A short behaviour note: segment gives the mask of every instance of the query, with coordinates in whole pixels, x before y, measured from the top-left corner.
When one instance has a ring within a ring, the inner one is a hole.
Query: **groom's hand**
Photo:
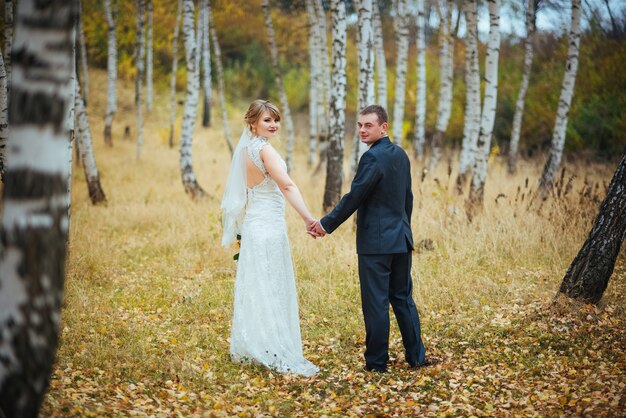
[[[316,232],[315,227],[318,222],[317,220],[313,220],[311,221],[306,223],[306,230],[309,235],[314,239],[323,236]]]
[[[315,223],[313,226],[313,230],[318,236],[323,237],[326,235],[326,232],[322,226],[319,220],[315,222]]]

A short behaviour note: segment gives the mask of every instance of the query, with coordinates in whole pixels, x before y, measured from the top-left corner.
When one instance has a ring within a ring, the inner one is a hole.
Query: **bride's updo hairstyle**
[[[252,102],[249,107],[244,117],[244,119],[251,131],[253,130],[253,126],[260,118],[262,114],[266,111],[277,121],[280,121],[280,117],[281,118],[279,109],[273,104],[270,101],[266,100],[257,99]]]

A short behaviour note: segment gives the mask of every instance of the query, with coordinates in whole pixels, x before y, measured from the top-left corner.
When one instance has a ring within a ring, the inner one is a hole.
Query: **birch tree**
[[[8,136],[8,106],[7,75],[2,54],[0,54],[0,176],[4,182],[6,144]]]
[[[9,114],[11,128],[7,150],[7,165],[2,201],[2,222],[0,236],[0,353],[0,411],[6,417],[36,417],[48,386],[57,347],[68,237],[67,197],[69,164],[67,157],[69,134],[66,123],[71,103],[72,34],[78,13],[78,1],[48,2],[20,0],[17,9],[13,56],[31,57],[14,61]]]
[[[588,237],[564,276],[559,292],[563,293],[570,298],[579,299],[587,303],[598,303],[607,287],[623,242],[626,235],[626,152],[622,158],[615,172],[608,189],[607,195],[601,204]]]
[[[199,92],[199,78],[196,73],[199,69],[197,56],[198,52],[196,41],[196,35],[194,32],[194,0],[184,0],[183,7],[183,33],[185,45],[187,76],[186,97],[181,130],[180,151],[180,166],[182,181],[185,190],[193,199],[205,197],[206,193],[197,182],[192,162],[192,137],[197,111]]]
[[[292,118],[280,69],[277,46],[274,31],[273,25],[269,8],[269,0],[262,0],[262,7],[264,12],[266,28],[268,33],[268,39],[276,83],[280,96],[282,109],[282,115],[284,119],[287,133],[286,152],[286,162],[288,173],[293,167],[293,155],[295,136]]]
[[[79,0],[79,5],[78,36],[80,51],[80,58],[81,76],[83,88],[85,104],[88,100],[89,89],[88,70],[88,64],[86,43],[83,25],[82,0]]]
[[[153,102],[153,4],[152,0],[146,0],[147,21],[146,34],[146,111],[151,113]]]
[[[112,5],[110,0],[104,0],[104,4],[105,16],[107,24],[107,105],[104,128],[104,138],[107,145],[112,146],[112,124],[113,118],[117,110],[117,96],[116,91],[117,69],[117,41],[116,36],[117,14],[117,0],[113,0]]]
[[[75,83],[76,89],[74,96],[74,112],[76,120],[75,125],[75,139],[79,142],[79,146],[87,183],[89,196],[93,204],[106,203],[106,198],[101,185],[93,149],[92,140],[87,113],[85,106],[84,100],[81,95],[79,83]]]
[[[572,0],[571,25],[568,40],[569,38],[568,56],[558,106],[555,124],[549,155],[542,174],[539,184],[539,193],[545,200],[551,190],[560,165],[565,139],[568,116],[575,85],[578,63],[580,39],[581,34],[580,29],[581,5],[581,0]]]
[[[318,47],[318,35],[317,16],[315,6],[312,0],[306,0],[306,5],[309,33],[308,41],[309,51],[309,150],[307,163],[310,168],[314,163],[317,149],[318,123],[318,98],[320,97],[319,90],[321,90],[320,81],[320,50]]]
[[[176,85],[178,61],[178,41],[182,10],[182,0],[178,0],[177,12],[176,16],[172,49],[172,72],[170,80],[170,125],[169,144],[170,148],[173,148],[174,144],[175,120],[176,112]]]
[[[372,8],[372,21],[373,35],[375,54],[376,78],[377,90],[376,88],[377,95],[376,102],[386,109],[388,105],[387,90],[387,70],[385,54],[383,33],[382,28],[382,24],[378,2],[376,2]],[[407,34],[407,43],[408,41],[408,32]]]
[[[225,89],[224,84],[224,74],[221,56],[221,51],[217,34],[215,27],[211,9],[209,4],[208,8],[209,26],[212,39],[214,55],[214,60],[216,68],[218,85],[218,92],[220,99],[220,103],[224,132],[226,141],[231,154],[234,152],[234,145],[231,136],[226,105]]]
[[[372,16],[372,0],[358,0],[355,4],[358,16],[357,39],[358,61],[359,68],[358,83],[359,87],[358,94],[357,113],[366,106],[373,103],[374,99],[374,66]],[[368,147],[360,141],[357,129],[355,133],[352,150],[352,163],[351,172],[355,173],[360,157],[367,151]]]
[[[439,0],[438,7],[440,19],[440,64],[441,78],[439,90],[439,100],[436,127],[436,131],[433,137],[432,144],[432,152],[428,170],[432,171],[438,163],[441,156],[444,138],[451,115],[453,82],[453,53],[454,45],[451,33],[453,5],[453,1]]]
[[[138,161],[140,159],[143,136],[142,94],[145,56],[144,32],[145,28],[145,0],[136,0],[136,43],[135,58],[137,71],[136,78],[136,83],[135,102],[137,113],[137,138],[136,157]]]
[[[490,19],[490,25],[486,56],[485,75],[485,94],[481,116],[480,129],[477,144],[477,152],[472,171],[472,180],[469,199],[470,207],[482,206],[484,198],[484,188],[488,166],[488,160],[494,123],[497,100],[498,78],[498,66],[500,42],[500,32],[499,28],[500,14],[500,0],[488,0],[488,7]]]
[[[316,115],[318,119],[318,127],[317,131],[318,135],[319,151],[319,163],[314,173],[316,174],[323,170],[327,161],[328,140],[329,132],[329,112],[328,112],[330,101],[330,66],[328,54],[326,15],[323,8],[321,0],[314,0],[314,4],[317,26],[317,43],[319,50],[319,79],[317,93],[317,108]]]
[[[204,99],[203,102],[203,126],[208,127],[211,125],[211,107],[212,91],[211,87],[212,81],[211,69],[210,52],[209,32],[208,11],[208,0],[202,0],[202,62],[203,84]]]
[[[535,2],[538,0],[527,0],[526,13],[526,28],[525,49],[523,73],[520,89],[516,102],[516,106],[514,116],[507,163],[509,173],[514,174],[516,170],[516,164],[518,152],[523,112],[524,113],[525,98],[529,82],[533,59],[534,54],[533,45],[535,30]]]
[[[460,155],[460,167],[456,182],[458,194],[462,194],[469,174],[473,166],[477,151],[476,146],[480,129],[481,107],[480,76],[478,52],[477,24],[478,20],[477,15],[477,0],[469,0],[464,3],[464,10],[466,18],[466,35],[465,70],[466,100],[464,118],[464,125],[462,145]]]
[[[332,35],[332,81],[329,116],[330,120],[330,129],[327,170],[323,201],[323,209],[326,214],[339,202],[341,195],[343,167],[343,147],[345,136],[345,115],[347,78],[346,73],[346,10],[344,0],[331,0]]]
[[[416,158],[424,156],[425,138],[426,97],[426,63],[425,59],[426,51],[425,33],[426,19],[425,13],[424,0],[417,0],[416,35],[416,50],[417,48],[416,61],[417,78],[416,87],[416,107],[415,130],[413,144],[414,155]]]
[[[396,74],[394,98],[393,125],[392,123],[393,130],[392,135],[394,141],[402,147],[403,137],[402,138],[406,88],[406,79],[409,39],[409,27],[408,23],[409,17],[407,0],[396,0],[396,15],[394,19],[394,25],[396,37],[397,60],[396,65]],[[378,7],[375,3],[373,9]]]

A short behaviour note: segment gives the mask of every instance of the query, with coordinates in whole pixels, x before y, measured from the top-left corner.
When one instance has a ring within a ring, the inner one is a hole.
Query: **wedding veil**
[[[250,143],[252,135],[248,127],[245,127],[234,152],[221,204],[222,212],[222,225],[223,229],[222,246],[228,246],[236,241],[237,235],[241,233],[241,228],[245,214],[247,199],[247,185],[245,161],[245,155],[246,149]]]

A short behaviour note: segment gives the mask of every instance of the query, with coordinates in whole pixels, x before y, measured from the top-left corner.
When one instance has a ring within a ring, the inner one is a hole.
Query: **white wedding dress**
[[[251,160],[266,176],[256,187],[248,188],[245,215],[241,229],[241,244],[235,283],[234,310],[230,341],[231,358],[240,362],[253,361],[280,372],[310,376],[319,371],[317,367],[303,357],[297,297],[293,267],[285,220],[285,201],[280,189],[267,173],[260,157],[260,150],[269,143],[263,137],[252,137],[247,147],[247,154]]]

